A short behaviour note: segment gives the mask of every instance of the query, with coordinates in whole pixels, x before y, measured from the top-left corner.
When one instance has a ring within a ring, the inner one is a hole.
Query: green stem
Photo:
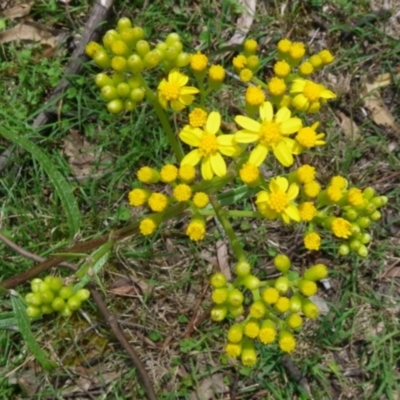
[[[210,196],[210,201],[214,209],[216,215],[222,225],[227,236],[229,240],[235,255],[238,260],[245,259],[245,254],[231,225],[226,215],[224,210],[223,210],[215,196]]]
[[[226,210],[224,211],[226,215],[231,217],[250,218],[264,218],[261,213],[253,211],[237,210]],[[215,216],[215,212],[214,210],[206,209],[202,209],[204,210],[199,210],[199,213],[204,216]]]
[[[143,87],[145,91],[145,95],[150,102],[154,108],[163,128],[166,132],[167,138],[179,163],[183,159],[184,155],[183,151],[180,144],[177,140],[174,132],[170,124],[166,114],[164,110],[161,106],[156,96],[147,84],[144,78],[140,76]]]

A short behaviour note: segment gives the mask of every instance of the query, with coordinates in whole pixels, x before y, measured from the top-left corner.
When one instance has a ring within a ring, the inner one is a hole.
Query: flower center
[[[306,127],[301,129],[298,133],[296,137],[296,139],[303,147],[310,148],[316,145],[316,140],[317,140],[315,131],[311,128],[310,127]]]
[[[163,94],[167,101],[176,100],[178,99],[180,92],[180,87],[176,83],[170,82],[166,82],[162,88],[161,91],[162,95]]]
[[[283,212],[289,204],[289,200],[287,194],[281,191],[277,191],[277,192],[270,193],[269,198],[269,204],[268,204],[271,209],[276,212],[279,213]]]
[[[260,143],[267,146],[271,146],[272,147],[277,145],[281,140],[282,136],[280,133],[279,128],[279,124],[278,124],[274,122],[265,122],[261,124],[260,135]]]
[[[313,82],[307,82],[304,87],[303,91],[303,95],[311,102],[314,102],[318,101],[321,95],[322,91],[321,85],[317,84]]]
[[[204,157],[205,156],[210,155],[215,153],[218,149],[218,145],[216,136],[212,134],[205,132],[201,138],[200,143],[198,147]]]

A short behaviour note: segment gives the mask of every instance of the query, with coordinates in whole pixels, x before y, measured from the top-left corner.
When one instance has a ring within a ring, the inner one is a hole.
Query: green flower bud
[[[31,281],[31,288],[32,292],[38,292],[40,287],[40,285],[43,281],[39,278],[36,278]]]
[[[361,237],[359,239],[361,243],[365,245],[366,244],[370,243],[370,242],[372,239],[371,235],[365,232],[366,233],[362,233]]]
[[[93,57],[95,64],[104,69],[108,69],[111,65],[111,61],[106,51],[98,50]]]
[[[260,62],[259,57],[256,55],[249,55],[251,56],[247,57],[247,62],[246,67],[250,69],[250,70],[254,72],[259,68]]]
[[[69,317],[71,316],[73,312],[72,311],[68,306],[67,303],[64,308],[60,311],[60,315],[64,317]]]
[[[129,52],[130,52],[128,47],[126,43],[122,40],[116,40],[111,44],[110,48],[111,52],[116,56],[128,56]]]
[[[229,313],[231,317],[236,318],[242,316],[244,313],[244,307],[241,305],[237,307],[234,307],[229,305],[228,308]]]
[[[116,87],[121,83],[123,83],[126,81],[126,77],[124,72],[113,72],[111,76],[112,82],[113,82],[112,85]]]
[[[293,295],[290,299],[289,304],[289,308],[291,312],[296,313],[300,312],[302,309],[302,298],[298,295]]]
[[[283,294],[287,292],[289,290],[290,286],[289,279],[286,277],[283,276],[276,279],[274,286],[279,292]]]
[[[288,256],[287,256],[283,254],[278,254],[274,259],[274,264],[277,270],[281,271],[283,273],[287,273],[291,266],[291,262]]]
[[[60,297],[57,297],[52,301],[51,306],[55,311],[60,311],[64,309],[66,303],[65,303],[64,299]]]
[[[128,65],[127,60],[125,57],[121,56],[114,56],[111,60],[111,68],[114,70],[118,72],[122,72],[127,70],[128,69]]]
[[[73,311],[77,310],[81,307],[81,303],[82,303],[79,297],[75,294],[75,295],[74,295],[68,299],[67,304],[69,308]]]
[[[117,22],[117,28],[119,32],[123,31],[124,30],[132,27],[132,23],[130,19],[126,17],[121,17]]]
[[[325,278],[328,274],[328,268],[323,264],[319,263],[309,268],[305,271],[303,275],[304,279],[311,281],[318,281]]]
[[[219,272],[213,274],[210,279],[210,283],[213,288],[221,288],[226,286],[227,285],[227,281],[225,276],[223,273]]]
[[[119,33],[115,30],[108,30],[103,37],[103,45],[108,49],[110,49],[113,42],[120,39],[120,37]]]
[[[188,66],[190,62],[190,56],[189,54],[185,52],[181,52],[177,57],[175,61],[175,63],[176,67],[181,68]]]
[[[354,239],[350,241],[349,244],[351,251],[356,251],[354,252],[358,251],[358,250],[362,245],[362,243],[358,240]]]
[[[164,52],[165,58],[168,61],[174,61],[177,57],[179,53],[177,49],[175,47],[171,46],[169,48],[168,46]]]
[[[32,306],[28,306],[26,309],[26,313],[29,318],[36,318],[40,316],[41,316],[42,313],[40,308],[38,307]]]
[[[364,258],[368,256],[368,250],[366,246],[362,244],[361,245],[358,249],[357,252],[358,256],[362,257]]]
[[[241,306],[243,302],[244,298],[243,293],[238,289],[234,289],[229,292],[227,302],[228,302],[230,306],[235,307]]]
[[[373,198],[369,201],[373,204],[378,208],[379,208],[387,204],[388,198],[385,196],[378,196]]]
[[[45,291],[41,291],[40,294],[41,300],[43,304],[47,304],[52,302],[54,298],[55,297],[53,292],[51,290],[47,290]]]
[[[144,38],[145,36],[145,34],[143,28],[139,27],[140,26],[137,26],[133,27],[136,42]]]
[[[352,208],[351,208],[347,210],[345,214],[345,219],[347,219],[349,221],[353,221],[357,219],[358,215],[358,214],[356,210]]]
[[[236,264],[235,268],[235,272],[237,276],[241,277],[245,277],[251,273],[251,268],[250,264],[246,261],[240,261]]]
[[[48,282],[47,282],[44,281],[39,284],[39,292],[49,291],[50,290],[50,286]]]
[[[43,304],[41,307],[41,313],[44,314],[48,315],[53,313],[54,311],[50,304]]]
[[[88,289],[82,288],[77,291],[74,296],[77,296],[82,302],[88,300],[90,297],[90,291]]]
[[[223,320],[226,316],[228,311],[228,308],[224,305],[217,305],[213,307],[211,311],[211,319],[214,321],[219,322]]]
[[[378,211],[376,211],[369,216],[372,221],[378,221],[382,216],[381,212],[377,210]]]
[[[128,99],[124,101],[124,110],[127,111],[133,111],[136,107],[136,103],[133,101],[129,99]]]
[[[58,277],[52,276],[50,281],[49,283],[49,287],[52,292],[58,293],[59,291],[62,287],[63,286],[62,279]]]
[[[180,41],[180,37],[179,34],[175,33],[170,33],[167,37],[165,41],[165,43],[169,46],[178,41]]]
[[[300,291],[304,296],[309,297],[315,295],[317,291],[317,286],[315,282],[310,280],[302,279],[297,282],[297,286]]]
[[[109,85],[107,85],[101,88],[101,95],[104,99],[108,101],[113,100],[118,98],[118,93],[116,87]]]
[[[142,59],[136,54],[134,54],[130,56],[127,61],[127,64],[129,71],[135,74],[142,72],[144,69],[144,64]]]
[[[114,99],[107,103],[107,108],[109,112],[113,114],[117,114],[123,111],[124,107],[124,103],[119,99]]]
[[[136,103],[137,103],[143,100],[145,96],[145,91],[141,88],[134,88],[136,89],[132,89],[130,93],[130,99]]]
[[[154,68],[158,66],[160,62],[162,57],[160,52],[156,50],[153,50],[149,52],[144,56],[143,61],[146,68],[150,69]]]
[[[375,193],[375,189],[371,187],[368,187],[363,190],[363,195],[366,200],[370,200],[374,197]]]
[[[266,307],[263,301],[259,300],[254,302],[253,303],[250,307],[250,311],[249,312],[250,316],[251,316],[258,319],[262,318],[266,313],[267,311]]]
[[[145,40],[142,39],[137,42],[135,47],[136,49],[137,54],[142,58],[149,52],[150,52],[150,43]]]
[[[255,347],[252,341],[250,340],[245,340],[242,345],[241,358],[242,364],[245,366],[250,366],[248,367],[255,365],[257,361],[257,355]]]
[[[312,319],[316,319],[319,314],[319,310],[317,306],[310,300],[309,299],[305,299],[304,301],[303,299],[302,310],[303,313],[307,318]]]
[[[69,285],[61,288],[59,292],[59,297],[60,297],[66,300],[66,299],[70,298],[73,294],[73,289],[71,285]]]
[[[123,98],[129,96],[131,92],[131,88],[130,87],[127,83],[123,82],[119,84],[118,83],[117,90],[118,96]]]
[[[371,223],[371,222],[370,218],[366,217],[359,217],[356,222],[359,227],[363,229],[365,229],[369,227]]]
[[[131,89],[141,88],[142,84],[139,76],[131,76],[127,81],[127,82]]]
[[[168,47],[172,47],[176,49],[174,50],[176,50],[178,54],[182,52],[183,48],[183,46],[181,42],[179,41],[177,41],[173,43]]]
[[[252,275],[247,275],[244,279],[243,284],[247,289],[252,290],[258,289],[260,286],[260,281],[256,276]]]
[[[370,203],[368,203],[365,208],[364,211],[366,214],[370,215],[376,211],[377,209],[377,208],[374,204]]]
[[[339,255],[343,256],[347,256],[350,252],[350,248],[347,244],[343,244],[339,247],[338,251]]]
[[[223,304],[228,298],[228,296],[229,292],[227,288],[216,288],[212,293],[212,299],[214,303],[219,304]]]
[[[133,28],[127,28],[129,29],[125,29],[121,32],[120,33],[120,37],[122,41],[126,43],[126,44],[130,49],[133,48],[136,43],[137,40],[135,36],[135,29]]]
[[[356,223],[352,223],[351,226],[350,230],[351,230],[352,235],[355,235],[361,232],[361,228]]]

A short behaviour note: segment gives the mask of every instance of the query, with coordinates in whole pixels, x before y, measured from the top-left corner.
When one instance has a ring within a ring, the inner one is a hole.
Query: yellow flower
[[[166,183],[170,183],[175,181],[177,177],[178,173],[178,168],[171,164],[167,164],[162,167],[162,168],[160,172],[160,177],[162,182]]]
[[[273,68],[275,75],[279,77],[280,78],[284,78],[290,74],[291,70],[291,68],[289,64],[285,61],[281,60],[276,63]]]
[[[348,204],[353,205],[351,206],[357,207],[363,205],[365,201],[363,194],[361,190],[357,188],[350,188],[347,194],[347,200]]]
[[[309,61],[315,69],[321,67],[323,62],[322,61],[321,57],[318,55],[314,55],[310,57]]]
[[[86,45],[85,49],[85,53],[91,58],[93,58],[96,53],[100,50],[104,50],[102,46],[96,42],[92,41],[91,41]]]
[[[283,313],[287,312],[289,310],[290,306],[290,302],[289,298],[283,296],[278,299],[278,300],[274,305],[275,308],[278,312]]]
[[[221,154],[232,157],[238,156],[241,151],[240,147],[235,143],[233,134],[222,134],[217,136],[221,123],[221,115],[217,112],[211,112],[208,117],[204,129],[194,128],[187,126],[180,132],[179,137],[185,143],[191,146],[197,147],[197,149],[193,150],[186,155],[181,162],[181,166],[187,164],[194,166],[201,162],[201,170],[203,178],[206,180],[212,179],[214,174],[222,178],[226,173],[226,164]]]
[[[253,366],[257,361],[257,356],[255,347],[252,341],[245,341],[242,345],[241,358],[242,364],[245,366]]]
[[[321,59],[323,64],[326,65],[332,63],[334,60],[334,56],[328,51],[330,50],[322,50],[318,55]]]
[[[298,207],[300,215],[301,221],[304,221],[308,222],[312,220],[317,214],[317,210],[312,202],[302,202]]]
[[[299,71],[301,75],[306,76],[310,75],[314,72],[314,68],[312,64],[308,61],[306,61],[299,65]]]
[[[296,346],[296,342],[294,337],[290,332],[286,331],[282,331],[279,336],[279,346],[281,350],[288,353],[292,352],[295,348]]]
[[[310,232],[306,234],[305,235],[303,239],[304,246],[309,250],[318,250],[320,249],[321,241],[321,237],[315,232]]]
[[[251,319],[247,321],[244,326],[244,335],[246,335],[246,336],[254,339],[255,338],[258,336],[260,328],[259,322],[258,321],[254,319]]]
[[[242,324],[236,323],[230,327],[228,331],[227,336],[228,341],[234,343],[238,343],[242,341],[243,337],[243,328]]]
[[[300,145],[306,148],[311,148],[317,146],[324,145],[326,142],[322,140],[325,136],[325,134],[321,133],[317,134],[315,131],[319,124],[319,122],[315,122],[311,127],[304,127],[298,131],[298,132],[295,138]]]
[[[289,186],[289,183],[287,179],[283,177],[277,177],[272,179],[269,185],[269,192],[265,191],[258,192],[256,204],[260,212],[269,219],[275,219],[279,214],[285,223],[290,223],[290,220],[300,222],[300,214],[298,209],[293,201],[297,196],[299,192],[299,188],[297,184],[293,183]]]
[[[196,207],[201,209],[206,207],[209,203],[209,197],[206,193],[202,192],[197,192],[193,197],[192,202],[193,200],[193,203]]]
[[[266,303],[271,305],[276,303],[278,301],[279,297],[279,293],[277,289],[273,287],[268,287],[270,288],[266,288],[262,291],[261,296],[262,298]]]
[[[292,43],[290,40],[286,39],[282,39],[278,42],[277,47],[279,52],[285,54],[289,52],[292,45]]]
[[[317,181],[313,180],[315,181],[308,182],[304,185],[303,190],[306,196],[310,198],[314,198],[317,197],[321,190],[321,186],[320,185]]]
[[[196,170],[194,166],[187,164],[183,165],[181,165],[178,172],[179,177],[183,182],[188,183],[192,182],[195,178],[196,174]]]
[[[290,90],[291,94],[295,94],[292,103],[296,109],[306,112],[317,112],[319,109],[321,104],[321,100],[326,101],[324,100],[333,99],[337,96],[331,91],[325,88],[322,84],[318,84],[314,82],[308,80],[302,79],[295,79]]]
[[[331,184],[327,187],[326,192],[326,194],[328,198],[331,202],[337,203],[343,196],[343,192],[341,188],[338,186],[336,186]]]
[[[152,193],[148,200],[148,204],[151,210],[155,212],[160,212],[164,211],[168,204],[168,200],[166,196],[164,194],[160,193]]]
[[[236,358],[240,356],[241,352],[241,343],[227,343],[226,347],[225,348],[225,352],[229,358]]]
[[[173,190],[173,195],[175,199],[179,202],[183,202],[187,201],[191,198],[192,192],[191,187],[185,184],[178,184]]]
[[[235,140],[239,143],[250,143],[257,142],[256,147],[252,150],[248,161],[258,166],[266,159],[269,150],[272,149],[275,156],[282,165],[286,166],[290,166],[294,163],[293,154],[300,154],[300,149],[297,143],[292,139],[287,137],[287,135],[295,133],[302,127],[302,121],[298,118],[291,118],[291,113],[289,109],[285,107],[279,109],[274,116],[273,109],[271,102],[264,102],[259,109],[261,122],[258,122],[248,117],[242,116],[236,116],[235,121],[240,127],[245,128],[235,133]]]
[[[246,90],[245,96],[245,100],[248,105],[253,106],[260,106],[265,100],[265,94],[263,90],[262,90],[260,86],[254,87],[256,86],[249,86]]]
[[[262,344],[269,344],[274,342],[276,338],[277,333],[275,325],[273,321],[269,320],[265,320],[262,324],[259,333],[258,337]]]
[[[340,189],[346,189],[348,184],[347,179],[339,175],[331,178],[329,185],[338,187]]]
[[[228,296],[229,293],[227,288],[217,288],[213,290],[212,295],[212,301],[216,304],[222,304],[227,300]]]
[[[207,118],[207,112],[200,108],[195,108],[190,112],[189,117],[189,122],[192,127],[201,127],[205,125]]]
[[[156,170],[146,166],[141,168],[140,168],[138,172],[137,173],[137,177],[140,182],[148,184],[154,183],[158,182],[160,178],[159,174]]]
[[[189,78],[185,75],[180,73],[177,69],[173,69],[168,76],[168,80],[164,79],[161,81],[158,87],[158,99],[163,108],[166,109],[168,108],[168,103],[170,103],[171,108],[175,111],[180,111],[192,103],[194,99],[193,93],[194,95],[200,91],[197,88],[188,86],[184,86],[187,84]]]
[[[303,320],[299,314],[292,314],[286,318],[286,323],[290,328],[294,329],[298,329],[303,324]]]
[[[189,224],[187,228],[186,233],[192,241],[199,241],[203,239],[205,235],[206,230],[205,227],[205,223],[203,220],[197,219],[193,219]]]
[[[253,77],[253,73],[250,69],[246,68],[245,68],[240,71],[239,76],[241,80],[241,81],[246,82],[244,83],[250,82]]]
[[[254,301],[250,308],[249,313],[250,316],[258,319],[263,317],[267,311],[266,307],[263,301],[259,300],[258,301]]]
[[[290,46],[289,53],[290,58],[291,58],[296,61],[300,60],[304,55],[305,53],[305,47],[304,43],[299,42],[295,42]]]
[[[304,300],[302,306],[302,311],[305,316],[310,319],[315,319],[319,314],[319,310],[317,306],[311,301],[307,299],[308,300]]]
[[[317,291],[317,286],[315,282],[303,279],[303,280],[298,281],[297,284],[298,288],[303,295],[307,297],[309,297],[315,295]]]
[[[244,51],[248,54],[255,54],[257,50],[258,46],[258,44],[256,40],[252,39],[247,39],[244,43]]]
[[[247,58],[243,55],[239,55],[235,57],[232,62],[234,67],[239,70],[244,69],[247,63]]]
[[[344,238],[345,239],[349,238],[352,234],[351,229],[352,226],[350,222],[342,218],[335,218],[332,223],[331,225],[331,229],[334,235],[340,238]]]
[[[207,56],[201,53],[202,52],[197,52],[196,54],[192,55],[190,61],[190,65],[193,71],[197,72],[201,72],[205,70],[207,68],[208,60]]]
[[[139,229],[142,235],[146,236],[149,235],[153,234],[157,227],[157,226],[154,220],[150,218],[145,218],[140,222]]]
[[[222,82],[225,78],[226,72],[225,74],[225,69],[220,65],[212,65],[209,69],[208,75],[210,80],[214,82]]]
[[[274,96],[280,96],[284,94],[286,90],[286,85],[283,79],[276,77],[272,77],[268,83],[268,89],[271,95]]]
[[[252,185],[258,182],[260,174],[258,167],[257,167],[249,162],[248,162],[244,164],[243,165],[241,169],[240,168],[239,175],[240,177],[243,182],[249,185]]]
[[[315,179],[316,171],[315,167],[312,166],[307,164],[303,165],[297,169],[296,173],[296,177],[299,182],[305,184],[311,182]]]
[[[142,189],[136,188],[129,192],[128,197],[130,206],[138,207],[144,205],[147,201],[148,198],[150,194],[149,191]]]

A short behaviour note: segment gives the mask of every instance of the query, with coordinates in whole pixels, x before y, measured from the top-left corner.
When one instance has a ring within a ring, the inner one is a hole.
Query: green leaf
[[[260,189],[254,188],[249,188],[248,186],[244,185],[245,186],[238,187],[232,190],[230,190],[219,195],[217,197],[219,201],[221,206],[225,206],[229,205],[236,204],[239,202],[249,198],[255,195],[259,190]]]
[[[42,350],[32,334],[30,327],[30,322],[29,318],[26,313],[26,309],[25,305],[16,292],[13,291],[11,297],[11,301],[17,325],[22,336],[25,342],[29,349],[37,360],[46,371],[50,371],[54,369],[58,365],[49,359],[47,353],[43,350]]]
[[[10,327],[15,326],[17,325],[17,321],[13,312],[5,312],[0,314],[0,329],[6,329]]]
[[[7,131],[0,127],[0,134],[5,138],[15,144],[20,146],[30,153],[40,164],[50,179],[59,197],[60,197],[63,208],[66,214],[67,221],[72,238],[79,230],[81,225],[81,217],[77,203],[73,195],[73,191],[71,186],[58,170],[56,165],[51,160],[40,148],[29,140],[19,135],[12,131]]]

